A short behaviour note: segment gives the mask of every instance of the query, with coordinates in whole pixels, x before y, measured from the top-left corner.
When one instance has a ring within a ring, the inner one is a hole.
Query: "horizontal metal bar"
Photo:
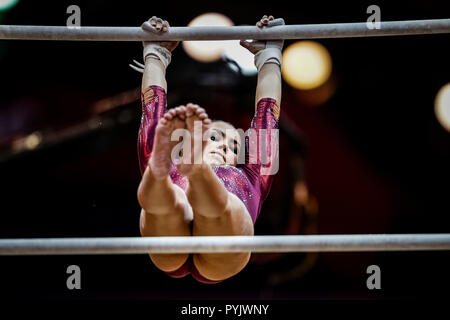
[[[387,21],[381,21],[381,29],[368,29],[366,22],[354,23],[319,24],[274,26],[266,29],[261,29],[255,26],[209,27],[171,27],[167,33],[155,34],[144,31],[139,27],[83,27],[76,29],[60,26],[34,26],[0,25],[0,39],[41,40],[99,41],[140,41],[144,40],[163,41],[216,40],[261,39],[301,39],[324,38],[359,37],[429,34],[450,33],[450,19],[436,19],[434,20]]]
[[[354,235],[312,235],[290,236],[229,236],[197,237],[172,237],[96,238],[5,239],[0,240],[0,255],[68,255],[91,254],[133,254],[156,253],[194,253],[217,252],[345,252],[372,251],[406,251],[439,250],[450,250],[450,234],[418,234],[362,235],[356,234]]]

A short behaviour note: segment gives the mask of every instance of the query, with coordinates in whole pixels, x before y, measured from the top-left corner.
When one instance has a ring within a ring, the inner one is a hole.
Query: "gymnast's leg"
[[[188,176],[189,182],[188,188],[186,193],[194,214],[193,227],[193,236],[216,236],[253,235],[253,225],[251,217],[242,201],[235,195],[227,191],[221,180],[217,177],[209,164],[187,165],[183,164],[178,166],[178,171],[183,174]],[[201,275],[211,280],[224,280],[238,273],[245,267],[249,260],[250,256],[249,252],[241,253],[209,253],[195,254],[193,257],[194,264]],[[194,121],[198,121],[198,117],[204,113],[203,109],[195,105],[187,105],[186,120],[186,128],[190,130],[192,141],[194,138],[193,129]],[[191,144],[195,147],[201,145],[201,143]],[[200,152],[198,149],[193,152]],[[207,125],[205,129],[209,129]]]
[[[185,124],[184,117],[185,107],[179,107],[170,110],[160,119],[156,127],[153,148],[149,163],[144,173],[138,189],[138,199],[142,209],[140,220],[140,230],[142,236],[191,236],[191,231],[192,209],[183,190],[172,183],[169,174],[172,165],[170,153],[173,146],[176,142],[170,142],[171,133],[178,128],[184,128]],[[184,264],[190,254],[150,254],[153,263],[160,269],[166,272],[174,271]]]

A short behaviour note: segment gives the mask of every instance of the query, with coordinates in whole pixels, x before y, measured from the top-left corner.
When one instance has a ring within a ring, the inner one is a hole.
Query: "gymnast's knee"
[[[193,254],[193,262],[195,267],[202,276],[210,280],[219,281],[227,279],[237,274],[245,268],[248,263],[250,259],[251,253],[249,252],[245,252],[241,253],[232,253],[210,254]]]
[[[180,254],[150,254],[150,257],[154,265],[159,269],[165,272],[170,272],[174,271],[178,269],[185,264],[189,257],[189,253],[184,253]]]

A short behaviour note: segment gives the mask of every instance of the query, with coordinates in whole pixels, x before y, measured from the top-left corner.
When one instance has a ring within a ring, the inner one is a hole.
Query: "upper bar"
[[[171,27],[167,33],[155,34],[144,31],[139,27],[82,27],[78,29],[73,29],[63,26],[34,26],[0,25],[0,39],[35,40],[99,41],[173,41],[206,40],[271,39],[303,39],[326,38],[362,37],[429,34],[450,33],[450,19],[436,19],[434,20],[387,21],[381,21],[381,29],[368,29],[366,22],[354,23],[319,24],[274,26],[270,28],[262,29],[255,26],[209,27]]]
[[[352,235],[312,235],[290,236],[214,236],[192,237],[157,237],[115,238],[75,238],[33,239],[0,239],[0,255],[68,255],[91,254],[133,254],[156,253],[187,253],[222,252],[345,252],[372,251],[407,251],[430,250],[450,250],[450,234],[369,234],[363,235],[356,234]]]

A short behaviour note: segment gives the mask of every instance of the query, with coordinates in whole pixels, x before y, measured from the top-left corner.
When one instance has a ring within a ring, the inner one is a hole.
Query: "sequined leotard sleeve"
[[[157,86],[150,86],[142,91],[141,95],[142,107],[142,113],[141,124],[138,139],[138,156],[140,170],[142,174],[146,168],[151,155],[156,126],[158,121],[164,114],[167,110],[166,94],[164,88]]]
[[[279,107],[276,103],[276,100],[271,98],[263,98],[258,101],[256,110],[251,123],[251,128],[257,139],[251,139],[247,134],[245,144],[246,148],[245,164],[234,166],[214,166],[212,167],[216,174],[223,182],[226,188],[241,199],[249,212],[254,224],[259,214],[263,201],[267,198],[274,176],[278,169],[278,121]]]

